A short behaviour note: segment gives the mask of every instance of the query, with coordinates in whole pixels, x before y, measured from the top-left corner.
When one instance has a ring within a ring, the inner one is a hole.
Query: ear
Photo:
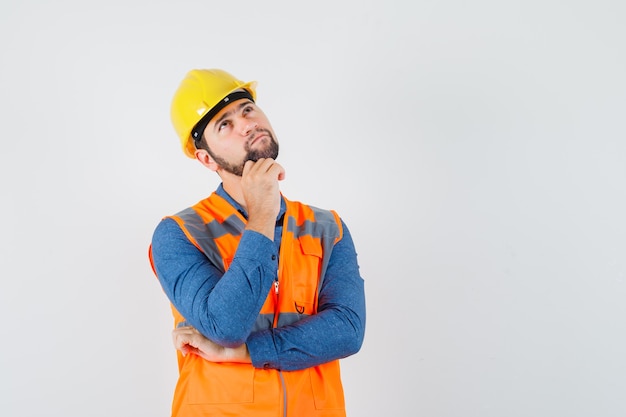
[[[203,165],[212,171],[216,172],[217,171],[219,167],[218,165],[209,154],[206,150],[202,149],[197,149],[195,152],[195,158]]]

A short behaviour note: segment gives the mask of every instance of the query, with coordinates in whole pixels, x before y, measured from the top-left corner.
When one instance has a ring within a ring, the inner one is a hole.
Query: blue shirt
[[[246,343],[254,367],[287,370],[299,370],[355,354],[362,345],[365,327],[365,306],[364,283],[360,275],[355,248],[347,226],[343,223],[343,237],[333,248],[319,295],[318,312],[289,326],[251,332],[253,325],[278,273],[278,256],[282,230],[282,218],[285,212],[285,203],[281,199],[281,207],[276,224],[274,241],[255,231],[245,230],[229,269],[224,273],[209,262],[205,255],[192,244],[174,220],[165,217],[157,226],[152,239],[152,256],[156,272],[164,291],[174,306],[187,322],[212,341],[224,346],[234,347]],[[247,218],[247,212],[220,187],[215,191]]]

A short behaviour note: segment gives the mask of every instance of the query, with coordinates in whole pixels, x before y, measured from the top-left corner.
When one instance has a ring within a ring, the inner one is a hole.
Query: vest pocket
[[[225,363],[212,363],[195,356],[192,362],[187,364],[188,371],[184,368],[181,373],[181,378],[186,374],[185,382],[183,382],[186,386],[181,388],[187,395],[186,401],[188,405],[211,404],[224,404],[247,403],[253,402],[254,396],[254,368],[249,364]]]
[[[298,316],[298,320],[311,315],[315,314],[314,307],[314,302],[304,301],[296,299],[294,302],[294,308]]]
[[[299,238],[297,241],[300,245],[301,255],[290,260],[289,270],[290,274],[289,278],[292,289],[291,295],[295,303],[289,309],[297,313],[302,317],[314,314],[317,299],[318,285],[321,271],[322,257],[322,250],[319,242],[307,235]]]

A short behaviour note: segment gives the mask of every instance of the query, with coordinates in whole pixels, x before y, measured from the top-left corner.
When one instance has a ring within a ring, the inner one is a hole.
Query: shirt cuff
[[[264,235],[255,231],[247,230],[243,233],[236,252],[235,258],[246,259],[252,259],[261,263],[264,268],[273,269],[277,270],[278,266],[278,252],[275,243]]]
[[[247,339],[246,343],[252,364],[255,368],[270,369],[280,369],[278,361],[278,357],[275,344],[274,343],[272,330],[263,330],[252,333]]]

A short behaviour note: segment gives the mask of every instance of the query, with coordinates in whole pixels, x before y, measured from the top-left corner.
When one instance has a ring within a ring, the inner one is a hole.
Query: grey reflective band
[[[256,331],[265,330],[273,328],[274,314],[272,313],[268,313],[266,314],[259,314],[253,327],[252,331]],[[287,313],[283,312],[278,314],[278,318],[277,327],[284,327],[295,323],[305,317],[308,317],[309,315],[294,313]]]
[[[238,236],[242,234],[246,224],[235,214],[231,215],[221,223],[215,219],[206,224],[193,208],[187,208],[176,215],[183,220],[184,225],[188,232],[195,240],[197,244],[214,266],[221,270],[221,272],[225,272],[223,261],[215,240],[220,237],[226,235]]]
[[[196,125],[192,128],[191,135],[195,142],[198,142],[202,137],[204,131],[212,118],[227,105],[235,101],[243,99],[248,99],[254,102],[252,95],[246,90],[240,90],[227,95],[205,114]]]

